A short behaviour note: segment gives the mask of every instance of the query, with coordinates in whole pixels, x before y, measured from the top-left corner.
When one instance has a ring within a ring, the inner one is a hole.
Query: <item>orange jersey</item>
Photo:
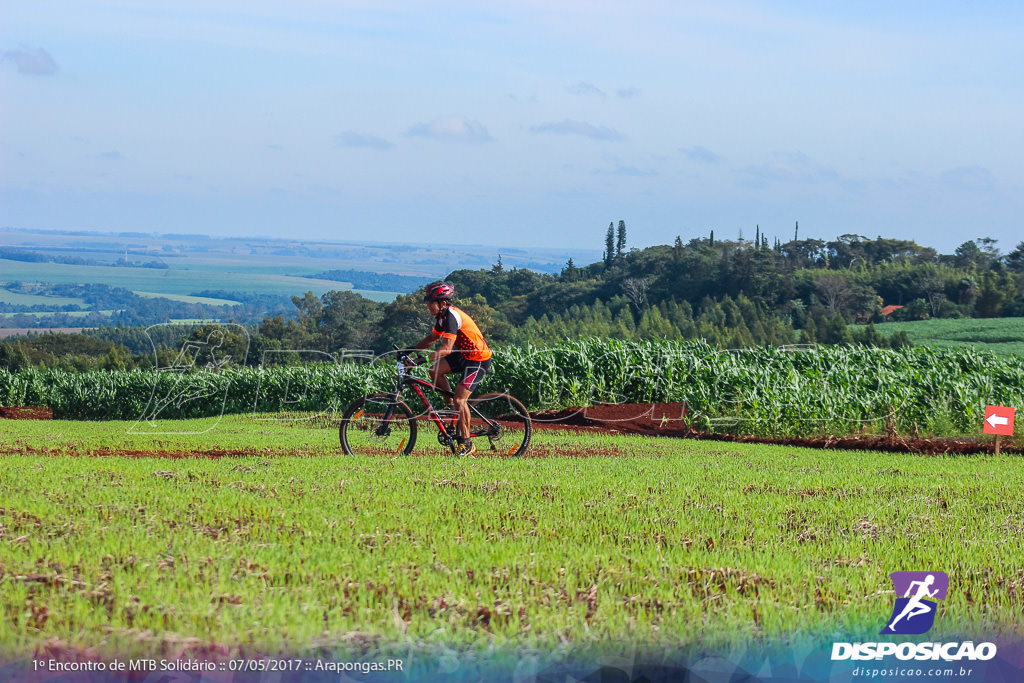
[[[490,359],[492,354],[478,326],[468,314],[453,305],[449,305],[445,311],[439,316],[432,331],[434,335],[443,338],[455,338],[453,351],[460,353],[466,360],[481,361]]]

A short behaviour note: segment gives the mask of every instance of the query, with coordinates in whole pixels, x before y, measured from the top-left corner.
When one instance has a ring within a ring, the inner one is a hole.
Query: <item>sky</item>
[[[409,0],[0,0],[0,226],[27,229],[196,233],[215,235],[601,249],[608,223],[625,221],[630,248],[685,241],[714,231],[717,239],[753,238],[757,228],[772,241],[811,237],[829,240],[843,234],[910,239],[948,254],[966,240],[991,236],[1005,254],[1024,238],[1024,3],[999,0],[983,2],[866,0],[854,3],[783,1]]]

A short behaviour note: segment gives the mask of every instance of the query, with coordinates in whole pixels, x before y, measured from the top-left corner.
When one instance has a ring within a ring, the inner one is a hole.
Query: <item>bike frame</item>
[[[354,455],[356,450],[379,451],[378,444],[389,438],[396,425],[401,433],[407,423],[408,434],[397,449],[408,455],[415,446],[419,426],[426,425],[425,415],[437,427],[436,440],[454,454],[459,452],[458,430],[461,413],[456,411],[435,409],[427,390],[434,391],[446,398],[454,398],[455,392],[437,387],[431,382],[411,375],[409,369],[424,362],[420,359],[412,359],[405,350],[398,350],[395,381],[390,391],[371,393],[353,402],[346,411],[339,428],[340,443],[347,454]],[[521,456],[528,446],[532,430],[529,413],[517,398],[502,392],[491,392],[466,400],[470,414],[469,438],[488,438],[491,451],[502,451],[509,455]],[[355,450],[349,442],[349,435],[355,436]],[[415,408],[414,394],[424,409]],[[366,410],[370,411],[366,421],[360,421]],[[506,435],[512,436],[505,442]]]
[[[453,417],[451,426],[447,426],[425,393],[424,389],[432,390],[444,396],[454,397],[454,393],[443,389],[428,381],[408,374],[408,369],[403,361],[410,356],[402,354],[396,364],[398,378],[392,395],[398,400],[402,399],[403,391],[407,386],[411,388],[426,410],[425,415],[437,426],[448,442],[449,447],[454,447],[454,431],[458,416]],[[384,424],[390,422],[394,410],[393,406],[388,408],[384,416]],[[488,418],[473,410],[471,405],[471,412],[490,426],[494,425]],[[476,432],[471,431],[469,437],[473,438],[487,435],[488,431]]]

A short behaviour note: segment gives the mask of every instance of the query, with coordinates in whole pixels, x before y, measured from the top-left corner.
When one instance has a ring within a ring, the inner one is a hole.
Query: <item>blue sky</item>
[[[1024,6],[1019,3],[899,2],[818,3],[814,2],[601,2],[592,0],[396,1],[0,0],[0,227],[203,233],[217,235],[601,248],[608,223],[626,220],[630,246],[671,243],[676,236],[752,237],[757,225],[771,238],[790,239],[799,220],[801,237],[833,238],[843,233],[909,238],[948,253],[968,238],[993,237],[1005,253],[1023,239]]]

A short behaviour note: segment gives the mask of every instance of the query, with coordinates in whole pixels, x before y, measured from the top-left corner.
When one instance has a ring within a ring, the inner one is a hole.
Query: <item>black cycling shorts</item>
[[[490,359],[482,361],[468,359],[461,353],[454,351],[445,357],[452,373],[462,373],[462,378],[458,385],[468,389],[472,392],[480,383],[489,370],[491,363]]]

